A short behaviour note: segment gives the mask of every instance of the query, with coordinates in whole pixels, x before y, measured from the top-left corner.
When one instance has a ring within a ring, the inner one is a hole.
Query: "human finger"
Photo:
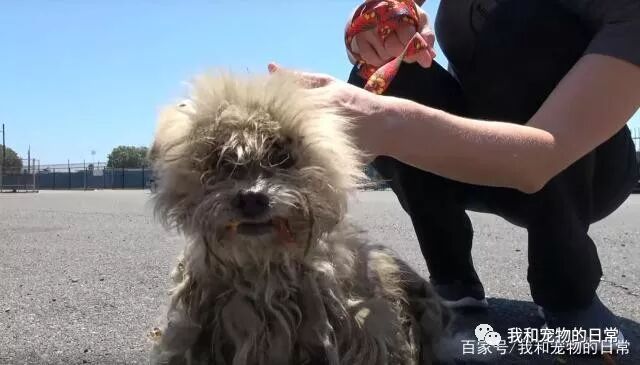
[[[435,33],[429,28],[424,28],[420,33],[423,38],[426,42],[430,48],[433,48],[435,44]]]
[[[359,35],[360,36],[356,36],[356,42],[359,52],[360,56],[365,62],[369,64],[377,67],[381,66],[384,62],[383,61],[370,43],[363,37]]]
[[[371,45],[381,60],[381,65],[383,64],[392,57],[387,51],[382,43],[382,42],[375,32],[372,31],[362,32],[362,37]]]
[[[418,23],[417,25],[418,29],[422,29],[430,26],[429,17],[425,10],[418,6],[417,11],[418,19]]]
[[[428,58],[423,58],[422,63],[420,63],[422,67],[428,67],[432,64],[433,60],[436,56],[435,47],[434,49],[435,43],[435,34],[431,29],[425,28],[421,34],[425,40],[427,44],[427,48],[425,53],[428,54]]]
[[[400,28],[396,30],[397,37],[399,38],[403,45],[403,50],[416,34],[416,31],[414,27],[407,25]],[[404,62],[411,63],[416,62],[418,57],[415,55],[409,55],[404,58]]]
[[[407,25],[401,27],[396,30],[396,35],[400,41],[402,43],[403,47],[407,45],[416,32],[416,30],[413,26]]]
[[[316,88],[325,86],[329,84],[334,79],[328,75],[317,73],[313,73],[294,70],[284,68],[280,66],[273,62],[268,64],[268,69],[271,74],[278,72],[287,73],[292,74],[302,86],[310,88]]]
[[[403,43],[396,32],[393,32],[385,39],[384,46],[386,50],[392,57],[396,57],[400,55],[405,48],[406,42]]]

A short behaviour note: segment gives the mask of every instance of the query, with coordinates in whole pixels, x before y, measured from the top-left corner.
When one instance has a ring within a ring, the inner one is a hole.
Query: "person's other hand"
[[[388,35],[383,44],[379,38],[375,29],[369,30],[356,35],[353,40],[351,46],[354,52],[359,53],[362,59],[367,63],[374,66],[379,67],[395,57],[399,56],[416,32],[416,29],[410,25],[403,25],[395,31]],[[418,31],[427,42],[428,48],[414,55],[405,57],[404,61],[410,63],[418,62],[422,67],[429,68],[433,61],[436,56],[434,49],[435,39],[435,35],[433,31],[430,27],[427,14],[422,8],[418,7],[419,22],[418,25]],[[354,63],[355,59],[347,48],[350,61]],[[347,22],[345,30],[349,27],[352,17],[351,15]]]

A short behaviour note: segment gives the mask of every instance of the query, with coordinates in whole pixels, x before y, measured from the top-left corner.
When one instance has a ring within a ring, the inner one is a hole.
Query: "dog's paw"
[[[176,265],[170,274],[170,278],[175,284],[179,284],[183,282],[184,278],[185,271],[184,256],[180,255],[177,260],[177,264]]]
[[[369,336],[382,339],[391,337],[396,329],[391,324],[397,321],[397,314],[391,307],[387,301],[381,298],[374,298],[362,302],[355,307],[354,318],[356,322]]]

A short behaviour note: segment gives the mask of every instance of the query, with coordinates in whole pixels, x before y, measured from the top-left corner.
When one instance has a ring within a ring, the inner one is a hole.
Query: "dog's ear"
[[[193,111],[193,107],[190,101],[186,100],[165,107],[160,111],[154,138],[148,153],[148,160],[153,164],[163,159],[167,151],[180,145],[191,129],[191,123],[190,116]]]

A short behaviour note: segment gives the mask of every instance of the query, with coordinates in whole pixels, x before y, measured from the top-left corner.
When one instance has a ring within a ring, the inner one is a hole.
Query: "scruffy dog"
[[[188,242],[172,276],[176,286],[172,289],[166,321],[155,333],[151,359],[153,364],[344,364],[355,365],[431,363],[435,347],[449,320],[449,315],[430,285],[386,248],[367,244],[364,234],[345,219],[349,194],[364,180],[360,157],[347,135],[348,121],[317,98],[312,98],[285,72],[266,76],[241,76],[225,73],[205,75],[195,80],[189,99],[162,112],[150,157],[159,180],[154,202],[157,214],[165,224],[180,231]]]

